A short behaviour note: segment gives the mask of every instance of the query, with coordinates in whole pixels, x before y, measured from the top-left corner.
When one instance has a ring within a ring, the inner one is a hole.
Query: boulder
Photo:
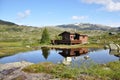
[[[120,45],[118,44],[115,45],[119,48],[117,49],[120,50]]]
[[[113,50],[118,50],[118,46],[117,48],[116,44],[111,43],[113,44],[109,44],[110,49]]]

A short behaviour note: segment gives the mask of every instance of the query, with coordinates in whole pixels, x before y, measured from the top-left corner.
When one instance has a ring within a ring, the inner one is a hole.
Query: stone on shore
[[[18,67],[23,68],[29,65],[34,64],[29,62],[23,61],[20,62],[16,62],[12,63],[1,64],[0,67],[0,71],[7,69],[15,68]]]
[[[115,44],[111,43],[113,44],[109,44],[111,50],[118,50],[118,48]]]

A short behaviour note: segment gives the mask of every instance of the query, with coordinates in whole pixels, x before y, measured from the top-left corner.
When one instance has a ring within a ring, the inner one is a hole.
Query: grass
[[[20,52],[31,50],[32,50],[31,46],[30,48],[28,48],[25,46],[20,42],[0,42],[0,58],[3,57],[12,55],[17,53]]]
[[[51,74],[56,78],[74,78],[78,75],[76,74],[79,74],[76,69],[68,68],[65,66],[61,64],[55,64],[48,62],[44,63],[43,63],[31,65],[23,69],[23,71],[29,72],[32,73],[46,73]]]
[[[28,51],[29,50],[33,50],[35,46],[36,47],[42,47],[55,48],[78,48],[83,47],[92,48],[90,47],[94,48],[93,47],[97,48],[101,48],[102,46],[103,45],[93,44],[85,44],[71,45],[53,45],[49,44],[47,45],[43,45],[38,43],[32,44],[26,44],[24,43],[23,45],[23,41],[19,41],[21,42],[0,42],[0,57],[3,57],[15,54],[19,52]],[[27,46],[30,46],[30,48],[25,47]],[[39,49],[41,48],[37,48]]]
[[[18,47],[22,46],[21,42],[0,42],[0,48],[7,47]]]
[[[100,44],[78,44],[74,45],[39,45],[42,47],[55,48],[81,48],[79,47],[83,48],[81,47],[90,48],[103,48],[104,46]]]
[[[95,80],[119,80],[120,78],[120,61],[114,61],[116,62],[111,62],[103,65],[101,64],[90,64],[90,66],[89,67],[84,64],[79,67],[74,67],[72,68],[68,66],[65,66],[61,64],[55,64],[47,62],[43,63],[35,64],[29,66],[23,69],[23,71],[30,73],[45,73],[53,75],[56,78],[65,78],[74,79],[72,80],[79,78],[87,79],[92,80],[90,79]]]
[[[32,48],[22,47],[5,47],[7,48],[2,48],[0,51],[0,59],[2,57],[9,56],[15,54],[19,52],[23,52],[27,51],[32,50]]]

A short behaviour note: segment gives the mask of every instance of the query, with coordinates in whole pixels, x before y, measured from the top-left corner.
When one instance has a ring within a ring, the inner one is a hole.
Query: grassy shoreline
[[[70,45],[50,45],[52,44],[46,45],[39,45],[35,46],[31,45],[21,46],[20,43],[14,44],[16,43],[7,43],[9,44],[5,43],[1,43],[3,44],[0,44],[0,50],[1,48],[0,53],[0,58],[3,57],[12,55],[16,54],[20,52],[23,52],[33,50],[37,50],[42,48],[40,47],[54,48],[103,48],[103,45],[97,44],[84,44]]]
[[[12,55],[16,54],[20,52],[25,52],[26,51],[33,50],[31,48],[21,47],[9,47],[5,48],[1,48],[0,53],[0,58]]]
[[[84,48],[82,47],[87,48],[101,48],[105,47],[101,44],[78,44],[74,45],[41,45],[41,47],[54,48]]]

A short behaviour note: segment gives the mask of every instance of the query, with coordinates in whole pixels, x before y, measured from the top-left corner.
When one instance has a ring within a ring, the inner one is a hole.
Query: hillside
[[[42,30],[43,32],[44,27],[40,27],[24,26],[16,25],[16,24],[11,22],[0,20],[0,41],[7,41],[12,42],[17,41],[15,42],[20,41],[27,43],[38,43],[38,42],[41,38]],[[81,34],[85,34],[89,36],[96,36],[101,35],[105,33],[107,32],[105,31],[112,30],[117,30],[115,31],[119,30],[116,28],[114,29],[110,27],[106,26],[106,27],[98,25],[90,24],[70,24],[68,25],[51,26],[46,26],[47,30],[48,29],[50,36],[51,39],[55,39],[58,35],[59,34],[64,31],[76,32]],[[120,30],[120,27],[119,28]]]
[[[0,25],[10,25],[8,26],[14,25],[18,25],[14,23],[8,21],[0,20]]]
[[[56,27],[65,28],[69,28],[79,30],[97,30],[108,31],[112,29],[112,27],[103,25],[95,24],[84,23],[80,23],[78,24],[71,24],[63,25],[59,25]]]
[[[0,42],[23,42],[25,44],[34,43],[38,43],[41,38],[42,30],[43,32],[44,27],[39,27],[25,26],[20,26],[15,24],[15,23],[4,21],[1,20],[0,23],[1,21],[0,26]],[[65,30],[55,27],[47,27],[48,30],[50,35],[51,39],[54,39],[54,37],[63,31]]]
[[[110,31],[115,31],[120,32],[120,27],[115,27],[117,28],[111,28]]]
[[[70,24],[58,25],[53,28],[57,27],[61,29],[72,30],[70,29],[75,30],[95,30],[108,31],[113,31],[111,30],[115,31],[119,31],[120,29],[120,27],[115,28],[108,26],[97,24],[83,23],[79,23],[75,24]],[[13,26],[20,26],[12,22],[1,20],[0,21],[0,25],[4,25]],[[29,25],[29,27],[30,27],[30,26]],[[52,27],[53,27],[53,26],[52,25]]]

